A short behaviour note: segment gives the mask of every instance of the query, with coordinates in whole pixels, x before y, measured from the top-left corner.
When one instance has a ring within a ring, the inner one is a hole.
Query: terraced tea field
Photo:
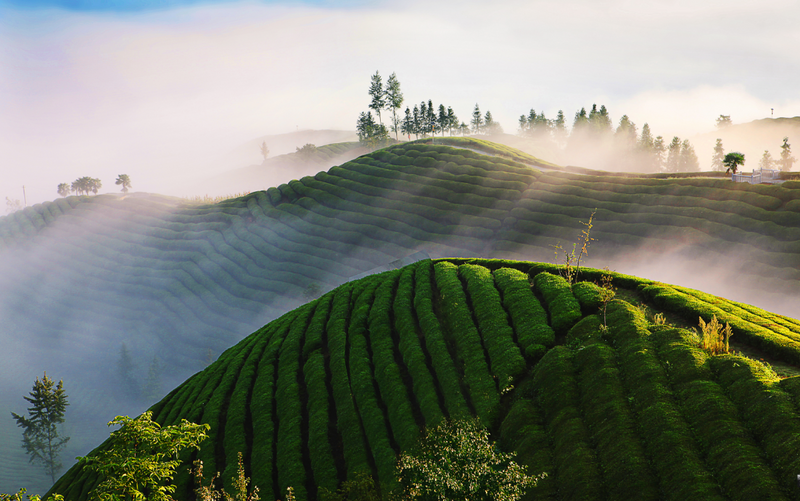
[[[750,186],[719,179],[623,177],[570,173],[512,149],[477,140],[446,139],[445,144],[405,143],[380,150],[309,177],[213,205],[199,205],[156,195],[72,197],[30,207],[0,219],[0,318],[0,338],[7,348],[0,359],[0,376],[4,380],[3,409],[17,411],[33,379],[44,371],[82,389],[72,394],[75,409],[91,407],[104,421],[121,412],[137,412],[150,402],[120,391],[117,364],[123,342],[136,365],[134,377],[143,386],[149,363],[155,358],[164,367],[162,389],[173,387],[239,340],[281,314],[305,302],[304,293],[318,287],[324,292],[346,282],[348,278],[423,250],[433,257],[476,256],[552,260],[554,244],[568,245],[596,207],[592,261],[602,267],[606,258],[627,254],[658,256],[681,248],[714,261],[736,254],[738,266],[728,266],[727,276],[761,289],[763,296],[800,292],[800,184],[791,181],[779,186]],[[84,453],[98,436],[86,429],[74,434],[75,455]],[[20,475],[0,465],[0,482]]]
[[[187,464],[195,458],[203,460],[206,471],[220,471],[227,480],[235,473],[237,453],[242,452],[247,470],[263,499],[274,499],[292,485],[299,499],[317,499],[320,487],[330,489],[364,471],[376,476],[385,491],[394,487],[396,456],[413,445],[422,427],[435,425],[444,419],[477,416],[532,473],[548,472],[548,477],[529,493],[529,499],[800,499],[795,479],[800,463],[800,377],[782,379],[759,362],[736,355],[711,356],[697,347],[696,334],[680,327],[715,314],[732,325],[735,341],[770,352],[776,360],[796,364],[800,359],[800,321],[687,289],[613,273],[613,281],[626,301],[613,300],[607,308],[607,331],[602,332],[598,287],[590,280],[570,286],[552,265],[518,261],[449,259],[421,262],[344,285],[270,323],[225,352],[214,364],[186,381],[152,407],[155,419],[165,425],[184,419],[210,424],[210,437],[196,455],[183,457]],[[74,466],[53,489],[76,501],[84,499],[98,479]],[[192,486],[187,473],[178,477],[178,498],[189,498]],[[588,269],[580,277],[597,281],[603,271]],[[665,313],[676,325],[653,322],[657,313]]]

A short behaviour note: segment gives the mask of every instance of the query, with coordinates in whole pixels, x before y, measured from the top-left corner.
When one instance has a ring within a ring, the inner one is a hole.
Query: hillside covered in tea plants
[[[385,493],[395,486],[396,455],[413,447],[422,429],[446,420],[477,416],[505,450],[514,451],[531,474],[549,473],[528,495],[528,499],[747,500],[800,498],[795,479],[800,463],[800,377],[793,376],[800,361],[800,321],[697,291],[594,269],[583,269],[573,286],[560,276],[561,267],[533,262],[469,259],[443,259],[418,263],[348,283],[274,320],[222,354],[216,362],[181,385],[152,407],[155,419],[164,426],[183,419],[210,424],[210,436],[198,453],[182,457],[185,464],[201,458],[207,471],[220,471],[228,483],[236,471],[237,454],[242,452],[246,471],[265,499],[274,499],[292,485],[299,499],[318,499],[321,488],[332,489],[363,471],[375,477]],[[714,317],[731,326],[735,343],[730,353],[702,349],[693,327]],[[85,500],[98,479],[75,465],[51,489],[74,501]],[[732,353],[738,351],[768,353],[782,375],[757,360]],[[178,499],[191,498],[192,485],[186,472],[178,476]],[[618,297],[604,306],[600,286],[608,275]]]
[[[552,261],[554,244],[568,248],[594,210],[591,257],[598,267],[624,255],[647,256],[656,267],[663,255],[680,250],[682,259],[728,262],[722,278],[746,284],[766,297],[798,293],[800,273],[800,189],[795,181],[776,186],[735,184],[725,179],[615,176],[595,171],[563,169],[507,147],[472,139],[438,139],[392,145],[308,177],[209,206],[146,193],[70,197],[29,207],[0,219],[0,337],[5,348],[0,362],[0,400],[7,411],[19,412],[31,380],[44,372],[65,380],[71,399],[74,457],[98,442],[97,427],[118,413],[136,413],[253,331],[318,294],[333,289],[353,277],[422,251],[435,258],[483,256]],[[18,431],[11,422],[0,424],[5,449],[0,454],[0,482],[22,476],[27,460],[17,444]]]

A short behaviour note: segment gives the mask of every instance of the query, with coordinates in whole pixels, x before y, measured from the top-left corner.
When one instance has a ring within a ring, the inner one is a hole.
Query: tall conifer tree
[[[32,405],[28,409],[29,417],[25,417],[12,412],[12,416],[23,430],[23,447],[29,455],[31,463],[41,463],[50,477],[55,484],[55,474],[63,467],[59,459],[59,454],[69,440],[69,437],[62,437],[58,430],[58,425],[64,422],[65,409],[68,403],[62,380],[57,384],[45,374],[42,379],[37,378],[29,397],[23,397]]]

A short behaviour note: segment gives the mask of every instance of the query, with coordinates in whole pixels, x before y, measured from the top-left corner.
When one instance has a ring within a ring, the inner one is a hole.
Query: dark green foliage
[[[458,267],[458,273],[465,281],[467,290],[474,315],[477,320],[484,346],[489,355],[493,374],[496,379],[501,390],[511,385],[516,378],[525,370],[525,361],[518,347],[515,342],[513,330],[508,321],[508,315],[503,308],[499,293],[495,287],[491,272],[486,268],[481,266],[465,264]]]
[[[533,293],[527,275],[521,271],[510,268],[501,268],[492,272],[496,283],[503,296],[503,306],[509,313],[519,344],[527,358],[535,360],[542,355],[546,349],[554,344],[555,338],[553,330],[547,322],[547,313]]]
[[[598,309],[602,307],[602,292],[600,287],[596,284],[589,282],[578,282],[572,285],[572,292],[580,304],[582,311],[589,313],[595,313]]]
[[[569,283],[564,278],[545,272],[535,275],[534,282],[537,291],[542,295],[550,315],[550,322],[552,327],[556,334],[564,335],[581,317],[580,305],[573,294]]]
[[[595,445],[610,499],[658,499],[658,490],[636,428],[635,416],[631,413],[628,398],[621,383],[615,351],[603,343],[595,343],[577,352],[574,359],[577,379],[581,395],[581,405],[591,441]]]
[[[538,403],[543,412],[546,428],[553,445],[553,461],[555,468],[554,474],[559,493],[563,499],[584,499],[591,500],[604,498],[604,486],[595,451],[589,443],[588,433],[581,418],[580,405],[580,394],[576,383],[572,351],[562,347],[555,347],[546,354],[537,365],[534,374],[534,382],[538,390]]]
[[[458,269],[455,265],[445,262],[437,262],[434,266],[436,283],[440,296],[440,308],[443,312],[444,322],[449,336],[456,348],[457,355],[461,362],[463,377],[469,389],[472,402],[479,417],[486,423],[493,423],[499,398],[497,383],[492,378],[484,347],[472,317],[462,285],[457,275]]]

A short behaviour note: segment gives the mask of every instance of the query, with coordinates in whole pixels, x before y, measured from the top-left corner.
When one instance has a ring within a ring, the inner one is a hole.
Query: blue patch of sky
[[[0,7],[7,7],[25,10],[58,9],[75,12],[131,13],[164,10],[186,7],[209,5],[220,5],[236,3],[241,0],[0,0]],[[377,2],[369,0],[260,0],[253,3],[292,5],[306,5],[332,7],[357,7]]]

